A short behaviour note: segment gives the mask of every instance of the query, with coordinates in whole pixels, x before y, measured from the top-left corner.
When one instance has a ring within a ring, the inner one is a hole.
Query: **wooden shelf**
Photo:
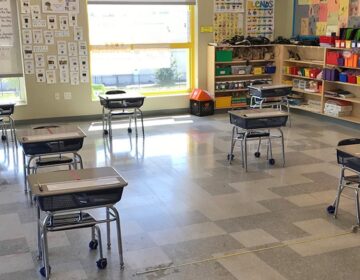
[[[326,67],[329,68],[336,68],[347,69],[360,70],[360,68],[358,67],[348,67],[344,66],[332,65],[327,64]]]
[[[218,65],[223,64],[241,64],[249,62],[252,63],[259,63],[272,62],[276,61],[273,59],[271,60],[236,60],[225,62],[216,62],[214,63]]]
[[[346,85],[356,87],[360,87],[360,84],[356,84],[348,83],[337,81],[331,81],[325,80],[325,82],[335,84]]]
[[[215,109],[229,109],[242,108],[246,108],[249,106],[247,105],[233,105],[235,106],[225,107],[215,107]]]
[[[291,60],[287,59],[289,60],[284,60],[284,62],[294,63],[299,64],[311,65],[324,66],[324,62],[320,61],[303,60]]]
[[[326,47],[326,49],[330,50],[334,50],[345,51],[357,50],[359,48],[342,48],[330,47]]]
[[[348,101],[348,102],[360,104],[360,98],[347,98],[335,97],[324,95],[324,97],[331,99],[341,100],[344,101]]]
[[[210,46],[214,46],[216,48],[244,48],[261,47],[273,47],[277,46],[273,44],[255,45],[217,45],[209,44]]]
[[[287,74],[283,74],[284,76],[296,78],[311,80],[319,81],[321,82],[324,81],[319,79],[313,78],[312,78],[304,76],[295,75]]]
[[[218,90],[214,92],[216,93],[224,93],[239,92],[246,92],[250,89],[245,88],[243,89],[237,89],[229,90],[231,89],[227,90]]]
[[[321,113],[321,109],[319,106],[319,110],[314,109],[314,107],[311,107],[307,105],[301,105],[297,106],[293,105],[290,105],[290,109],[291,108],[297,109],[310,112],[319,114],[323,114]]]
[[[300,93],[302,93],[310,95],[317,96],[321,97],[321,93],[319,92],[317,93],[313,92],[309,92],[301,89],[295,88],[293,88],[292,91]]]
[[[215,79],[233,78],[248,78],[265,77],[269,77],[274,74],[247,74],[243,75],[227,75],[219,76],[215,76]]]

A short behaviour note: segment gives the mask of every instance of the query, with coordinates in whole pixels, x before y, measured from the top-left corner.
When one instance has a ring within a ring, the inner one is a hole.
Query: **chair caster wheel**
[[[254,156],[257,158],[259,158],[261,154],[260,152],[255,152]]]
[[[335,212],[335,207],[332,205],[331,205],[327,207],[327,210],[328,214],[333,215]]]
[[[128,133],[132,133],[132,128],[128,128],[127,132],[128,130]]]
[[[101,269],[105,269],[107,265],[107,259],[105,258],[101,258],[103,259],[99,259],[96,263],[98,268]]]
[[[230,161],[230,160],[234,160],[234,155],[232,154],[230,155],[229,153],[227,156],[227,160]]]
[[[46,274],[45,267],[41,267],[39,271],[42,276],[45,277],[46,277]],[[51,274],[51,268],[49,265],[49,274]]]
[[[103,133],[104,135],[108,135],[109,134],[108,130],[104,130]]]
[[[357,225],[352,226],[352,230],[351,228],[352,233],[357,233],[359,229],[359,226]]]
[[[275,160],[273,159],[269,159],[269,163],[270,165],[274,165],[275,164]]]
[[[2,141],[6,141],[7,137],[4,135],[2,135],[1,138]]]
[[[93,241],[92,239],[89,243],[89,248],[92,250],[96,250],[98,246],[98,240],[94,239]]]

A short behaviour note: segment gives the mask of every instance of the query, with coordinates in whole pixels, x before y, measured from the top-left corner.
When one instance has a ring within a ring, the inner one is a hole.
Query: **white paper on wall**
[[[70,70],[72,72],[79,72],[79,61],[78,57],[73,56],[75,57],[71,57],[69,58]]]
[[[68,57],[66,56],[58,56],[58,62],[59,68],[60,70],[64,70],[69,68]]]
[[[66,41],[58,41],[57,44],[58,55],[60,56],[61,55],[67,55],[67,45]]]
[[[79,13],[79,0],[42,0],[42,11],[45,13],[66,13],[70,12],[75,13]]]
[[[77,41],[82,41],[83,39],[83,31],[82,27],[74,27],[74,40]]]
[[[48,84],[55,84],[56,82],[56,74],[55,70],[46,70],[46,79]]]
[[[21,0],[20,3],[20,10],[22,14],[29,14],[31,10],[30,9],[30,0]]]
[[[87,56],[88,54],[87,43],[85,41],[81,41],[80,43],[79,41],[79,56]]]
[[[33,49],[32,45],[23,45],[24,60],[25,59],[33,59]]]
[[[77,18],[78,18],[76,14],[70,13],[69,16],[69,26],[74,27],[78,26],[78,22]]]
[[[69,17],[67,16],[61,16],[59,17],[60,25],[60,30],[63,30],[64,31],[69,29]]]
[[[68,45],[69,56],[71,57],[72,56],[78,56],[78,47],[76,42],[69,42]]]
[[[41,19],[41,10],[39,5],[34,5],[30,7],[31,11],[31,14],[32,20],[37,20]]]
[[[45,69],[36,69],[36,81],[39,83],[44,83],[46,82],[46,78]]]
[[[87,56],[79,56],[79,58],[80,70],[84,70],[84,71],[89,69],[89,61]]]
[[[36,44],[43,44],[43,35],[42,30],[33,30],[33,43]]]
[[[58,25],[57,24],[57,16],[55,15],[48,15],[47,18],[48,29],[52,30],[56,30]]]
[[[87,70],[81,70],[80,73],[80,79],[81,83],[89,83],[89,71]]]
[[[68,31],[55,31],[55,37],[68,37],[70,36],[70,32]]]
[[[79,85],[79,72],[70,72],[70,77],[71,85]]]
[[[14,39],[13,20],[12,13],[10,4],[10,0],[0,1],[0,46],[5,47],[10,47],[14,45]]]
[[[42,53],[36,53],[35,56],[35,64],[36,68],[45,68],[45,55]]]
[[[26,14],[22,14],[21,17],[22,28],[24,29],[28,29],[31,28],[32,24],[31,23],[31,19],[30,15]]]
[[[40,45],[42,46],[33,46],[33,52],[36,53],[41,53],[48,52],[48,46]]]
[[[48,69],[50,70],[54,70],[58,68],[58,60],[56,55],[48,55],[47,58]]]
[[[32,60],[24,60],[24,68],[25,74],[34,74],[34,61]]]
[[[54,43],[54,31],[50,30],[44,30],[44,34],[45,42],[46,45],[53,45]]]
[[[67,68],[65,69],[60,69],[60,83],[68,83],[70,82],[69,71]]]
[[[29,45],[27,44],[32,44],[32,34],[31,30],[23,30],[22,33],[23,44]]]
[[[33,20],[32,23],[34,28],[45,28],[47,26],[46,22],[47,24],[46,20],[42,19],[36,19],[38,20]]]

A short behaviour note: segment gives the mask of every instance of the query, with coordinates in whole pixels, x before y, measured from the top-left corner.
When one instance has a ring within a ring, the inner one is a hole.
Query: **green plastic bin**
[[[231,75],[231,67],[217,67],[215,70],[215,75],[218,76]]]
[[[232,50],[216,50],[215,57],[215,61],[218,62],[231,62],[232,60]]]

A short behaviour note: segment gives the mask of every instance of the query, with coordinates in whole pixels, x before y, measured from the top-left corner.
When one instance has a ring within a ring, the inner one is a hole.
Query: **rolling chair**
[[[100,98],[100,102],[103,107],[102,117],[102,121],[103,129],[105,135],[109,134],[110,137],[112,137],[112,121],[113,117],[124,117],[128,116],[129,120],[128,133],[132,133],[131,122],[133,117],[135,124],[136,136],[138,135],[137,128],[137,118],[139,115],[141,119],[142,129],[142,133],[144,137],[144,131],[143,114],[140,108],[142,107],[144,101],[144,97],[137,97],[139,98],[117,99],[106,99]],[[113,95],[124,94],[127,92],[120,90],[113,90],[105,92],[105,95]]]
[[[360,159],[353,157],[338,150],[337,153],[337,161],[341,166],[341,171],[339,184],[335,201],[332,205],[328,206],[327,210],[329,214],[331,214],[336,218],[337,216],[340,200],[341,195],[344,189],[347,188],[353,189],[355,191],[356,201],[356,207],[357,225],[353,227],[353,232],[357,231],[360,224],[360,203],[359,199],[360,183]],[[360,144],[360,138],[352,138],[350,139],[345,139],[339,142],[338,146],[352,145],[356,144]],[[344,174],[349,172],[352,174]]]

